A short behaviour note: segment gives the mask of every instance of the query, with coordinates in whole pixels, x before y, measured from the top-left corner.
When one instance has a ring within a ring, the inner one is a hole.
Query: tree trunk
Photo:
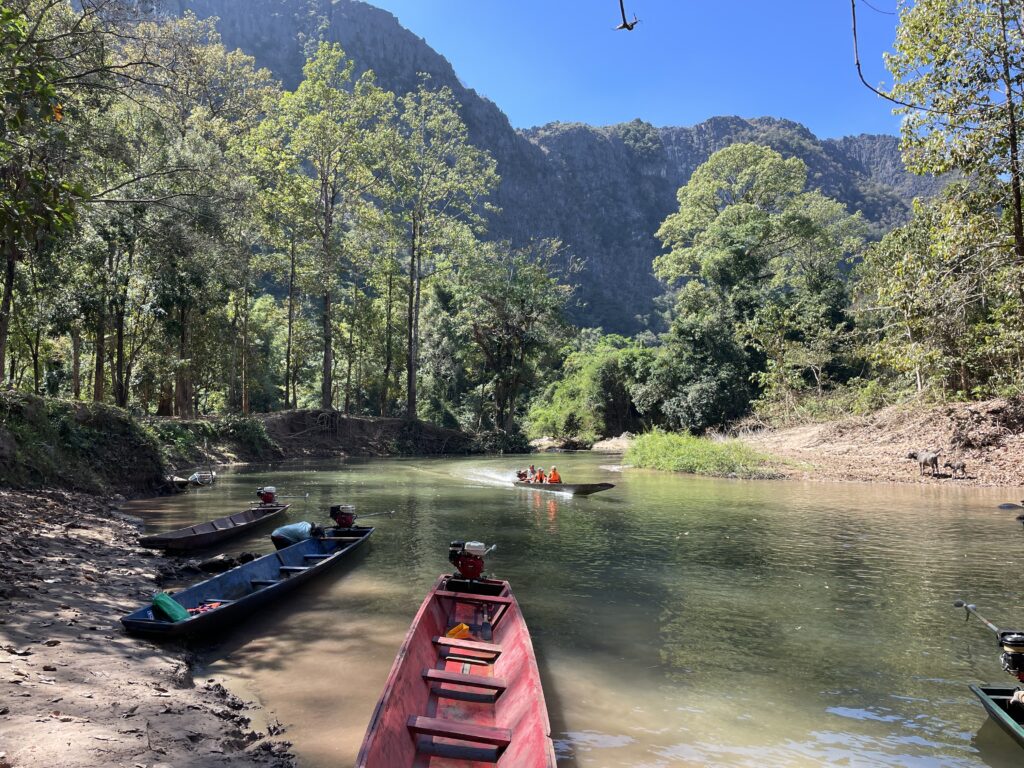
[[[124,304],[120,303],[114,315],[115,325],[115,364],[112,370],[112,379],[116,406],[126,408],[129,402],[125,347],[125,313]]]
[[[6,351],[9,334],[13,299],[13,295],[17,257],[16,251],[12,248],[8,248],[6,254],[6,260],[4,276],[2,300],[0,300],[0,383],[5,379]]]
[[[174,404],[175,414],[180,417],[187,417],[192,415],[192,400],[190,388],[190,362],[188,356],[188,310],[182,307],[179,312],[178,363],[175,376]]]
[[[356,319],[358,315],[357,308],[357,290],[355,282],[353,280],[352,289],[352,301],[351,314],[349,320],[346,369],[344,412],[346,415],[350,415],[352,373],[355,353],[354,336],[354,331]]]
[[[1019,132],[1014,89],[1016,80],[1010,69],[1010,47],[1007,28],[1006,8],[1004,3],[1000,3],[1000,22],[1004,48],[1002,62],[1006,103],[1009,121],[1008,133],[1010,178],[1012,198],[1012,214],[1014,238],[1014,249],[1018,265],[1024,265],[1024,213],[1022,213],[1022,188],[1019,149]]]
[[[385,362],[383,371],[379,413],[383,417],[387,416],[391,368],[393,363],[392,319],[393,309],[393,287],[394,277],[389,267],[387,286],[386,300],[385,347]]]
[[[37,329],[32,340],[30,340],[30,353],[32,361],[33,375],[34,392],[37,396],[41,395],[41,372],[40,359],[41,337],[41,332]]]
[[[100,303],[97,313],[95,332],[94,359],[93,398],[94,402],[100,402],[104,400],[105,378],[106,304],[104,298]]]
[[[72,357],[72,387],[73,397],[76,401],[81,399],[81,336],[80,331],[76,325],[71,329]]]
[[[295,282],[296,274],[296,240],[293,232],[290,242],[290,263],[288,283],[288,307],[287,330],[285,383],[285,404],[286,408],[290,405],[292,409],[297,409],[297,393],[295,389],[294,375],[292,361],[292,353],[294,314]]]
[[[408,312],[407,317],[408,342],[407,359],[407,397],[406,418],[411,419],[417,419],[417,381],[418,359],[418,329],[420,294],[420,260],[418,250],[418,224],[414,218],[413,225],[413,233],[410,251]]]
[[[241,411],[243,415],[248,415],[250,411],[248,365],[248,322],[249,318],[248,311],[248,291],[246,286],[243,290],[242,303],[243,301],[242,314],[241,351]]]
[[[166,417],[173,416],[174,408],[174,393],[171,383],[167,382],[161,385],[158,397],[158,402],[156,415]]]
[[[326,410],[333,410],[333,350],[331,314],[332,308],[332,293],[328,291],[323,294],[323,331],[322,329],[324,348],[323,355],[322,378],[321,407]]]

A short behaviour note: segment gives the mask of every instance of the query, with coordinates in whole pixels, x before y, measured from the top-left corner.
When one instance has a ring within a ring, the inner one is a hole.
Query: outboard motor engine
[[[338,528],[352,528],[355,524],[356,517],[355,510],[355,506],[350,504],[340,504],[331,506],[329,512],[330,516]]]
[[[475,580],[481,578],[484,568],[484,556],[495,548],[487,548],[483,542],[471,541],[467,542],[459,541],[454,541],[450,543],[449,554],[449,560],[456,568],[459,575],[468,580]]]
[[[276,487],[272,486],[258,487],[256,494],[259,499],[261,504],[266,505],[274,504],[276,497]]]
[[[1024,633],[1014,630],[1000,632],[999,643],[1003,651],[1000,658],[1004,671],[1013,676],[1019,681],[1024,682]]]

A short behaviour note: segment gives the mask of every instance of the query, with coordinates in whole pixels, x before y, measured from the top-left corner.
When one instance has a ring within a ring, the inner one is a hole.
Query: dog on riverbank
[[[955,460],[953,461],[948,461],[944,463],[943,467],[951,470],[951,476],[954,478],[958,476],[966,477],[966,463],[962,460]]]
[[[940,453],[928,451],[910,451],[907,456],[908,459],[914,459],[918,461],[920,470],[920,475],[924,475],[926,467],[931,469],[931,476],[937,476],[939,467],[938,462]]]

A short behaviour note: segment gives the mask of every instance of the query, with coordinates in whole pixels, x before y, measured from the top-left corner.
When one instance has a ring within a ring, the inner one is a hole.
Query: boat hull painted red
[[[369,726],[357,762],[358,768],[484,768],[555,768],[556,763],[545,702],[530,634],[507,581],[484,579],[471,582],[456,577],[442,576],[423,602],[398,653]],[[445,638],[448,630],[461,622],[470,626],[470,634],[462,640]]]

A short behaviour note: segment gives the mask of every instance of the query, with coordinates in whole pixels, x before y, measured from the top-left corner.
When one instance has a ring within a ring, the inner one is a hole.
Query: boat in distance
[[[485,765],[503,768],[555,768],[556,760],[539,672],[528,628],[507,581],[482,578],[467,579],[462,574],[441,576],[426,596],[396,657],[357,758],[357,768],[411,768],[451,766],[478,768]]]
[[[167,532],[139,538],[139,544],[146,547],[177,551],[184,551],[205,548],[255,529],[267,522],[278,518],[291,506],[287,504],[270,503],[251,507],[241,512]]]
[[[610,489],[616,487],[611,483],[592,483],[588,484],[574,483],[532,483],[524,481],[514,481],[515,487],[527,488],[533,490],[546,491],[567,494],[578,496],[585,496]]]
[[[151,604],[122,617],[121,622],[130,634],[161,639],[176,639],[229,630],[244,616],[311,579],[328,571],[367,541],[375,528],[359,526],[348,529],[328,529],[328,536],[323,539],[311,538],[263,556],[173,594],[171,598],[189,612],[189,618],[175,621],[156,615]]]
[[[1024,704],[1011,704],[1012,695],[1020,689],[1015,687],[990,685],[986,686],[970,685],[970,689],[979,699],[988,713],[1017,744],[1024,748]]]

